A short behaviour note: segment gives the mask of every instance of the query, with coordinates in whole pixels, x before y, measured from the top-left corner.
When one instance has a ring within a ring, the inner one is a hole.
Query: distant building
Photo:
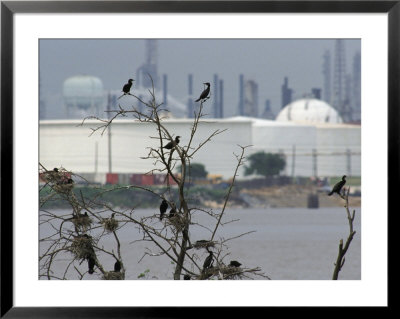
[[[282,98],[282,103],[281,107],[283,108],[292,101],[292,98],[293,90],[288,87],[288,79],[286,76],[284,79],[284,83],[281,88]]]
[[[214,77],[211,90],[210,96],[212,97],[213,109],[212,115],[211,116],[215,118],[223,118],[223,80],[219,78],[217,74],[214,74]]]
[[[242,74],[240,74],[239,79],[239,97],[238,114],[241,116],[245,115],[244,114],[244,75]]]
[[[44,100],[41,82],[41,78],[39,78],[39,119],[42,120],[46,119],[47,117],[46,110],[46,103]]]
[[[324,87],[323,94],[323,100],[329,104],[332,103],[331,98],[331,54],[329,50],[326,50],[323,56],[323,64],[322,68],[323,78],[323,89]]]
[[[261,118],[268,119],[272,120],[275,119],[275,115],[272,111],[271,106],[271,102],[268,98],[265,103],[265,107],[264,110],[261,115]]]
[[[334,70],[333,87],[333,96],[332,105],[339,113],[345,122],[351,121],[351,102],[347,96],[346,98],[346,90],[348,94],[348,87],[350,83],[346,79],[347,75],[346,68],[346,60],[345,43],[343,39],[337,39],[335,42]]]
[[[258,117],[258,85],[255,81],[251,80],[247,80],[245,83],[244,98],[244,110],[243,115],[251,117]]]
[[[290,122],[303,123],[342,123],[343,121],[341,117],[337,111],[331,106],[324,101],[312,98],[305,98],[294,101],[283,108],[277,116],[276,121]]]
[[[88,75],[77,75],[66,79],[63,84],[63,98],[67,111],[67,118],[71,119],[75,119],[77,118],[82,119],[86,116],[99,116],[103,111],[105,99],[102,81],[96,77]]]
[[[315,99],[319,99],[320,101],[321,97],[321,89],[319,88],[312,88],[312,95]]]
[[[219,134],[197,151],[192,161],[203,163],[211,174],[221,174],[225,180],[231,178],[238,161],[233,154],[239,151],[238,145],[252,145],[246,152],[246,156],[259,151],[284,154],[287,159],[287,167],[295,167],[294,176],[314,176],[317,170],[319,176],[339,176],[347,173],[349,160],[351,164],[351,175],[361,176],[361,126],[329,122],[311,121],[300,123],[289,121],[276,121],[245,117],[234,117],[223,119],[201,120],[196,134],[191,142],[193,146],[201,144],[213,131],[227,129],[227,131]],[[108,169],[108,137],[97,133],[88,138],[91,129],[100,123],[92,120],[85,121],[84,125],[80,126],[81,120],[46,120],[40,122],[39,128],[40,140],[39,160],[44,166],[49,168],[62,166],[89,179],[94,178],[95,172],[99,182],[105,182]],[[157,129],[153,123],[144,123],[130,119],[116,119],[112,126],[112,172],[118,174],[143,174],[162,166],[150,159],[143,159],[148,155],[149,147],[156,149],[160,146],[157,137]],[[173,134],[182,136],[180,144],[184,148],[190,140],[190,131],[193,125],[193,119],[165,119],[162,124]],[[308,106],[311,110],[320,104],[311,100]],[[239,178],[245,178],[243,166],[238,171]],[[292,157],[294,145],[296,150],[296,157]],[[304,103],[298,106],[304,108]],[[94,163],[98,163],[97,170]],[[314,161],[315,156],[319,157]]]
[[[157,61],[158,57],[157,46],[157,40],[153,39],[146,39],[146,50],[145,54],[146,58],[146,62],[140,66],[137,70],[136,77],[136,85],[141,86],[145,88],[151,88],[153,84],[155,88],[159,88],[159,81]],[[151,77],[150,79],[149,74]]]
[[[358,121],[362,120],[361,119],[361,56],[360,52],[358,52],[354,55],[353,62],[352,86],[353,90],[352,89],[353,96],[352,94],[353,108],[354,112],[353,113],[353,120]]]

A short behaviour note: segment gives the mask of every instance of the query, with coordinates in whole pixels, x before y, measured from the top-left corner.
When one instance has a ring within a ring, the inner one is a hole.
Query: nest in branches
[[[41,173],[41,177],[45,182],[50,184],[55,185],[62,181],[63,177],[67,172],[65,169],[61,168],[60,169],[56,168],[54,170],[48,171]]]
[[[104,280],[124,280],[124,274],[121,272],[109,271],[111,272],[105,272],[102,278]]]
[[[197,240],[193,245],[194,248],[197,249],[213,247],[215,246],[215,242],[214,241],[202,240]]]
[[[215,276],[219,278],[223,277],[224,280],[233,279],[241,279],[243,274],[243,270],[242,269],[238,267],[221,265],[217,267],[213,267],[206,269],[204,269],[201,274],[200,277],[201,280],[205,280]]]
[[[43,180],[52,186],[55,191],[61,193],[67,193],[71,191],[74,185],[74,183],[72,179],[71,178],[71,172],[68,171],[63,168],[57,169],[59,168],[54,168],[53,170],[44,172],[41,176]]]
[[[219,272],[222,273],[224,279],[240,279],[243,273],[243,271],[240,267],[228,266],[222,265],[224,266],[219,267]]]
[[[108,219],[104,219],[102,222],[104,229],[108,232],[113,232],[117,229],[118,225],[118,221],[113,218],[106,218]]]
[[[92,237],[87,235],[81,235],[83,236],[78,236],[74,238],[70,247],[70,251],[74,254],[77,259],[87,259],[94,256],[93,241]]]
[[[175,214],[173,217],[169,217],[168,219],[168,223],[173,226],[176,230],[178,232],[182,232],[185,226],[185,219],[181,216],[179,214]]]
[[[68,193],[72,190],[74,186],[73,183],[67,183],[63,184],[59,184],[53,185],[53,188],[56,192],[61,193]]]
[[[72,223],[73,223],[75,227],[82,229],[88,229],[90,226],[92,222],[92,221],[88,215],[79,214],[78,216],[74,216],[72,219]]]

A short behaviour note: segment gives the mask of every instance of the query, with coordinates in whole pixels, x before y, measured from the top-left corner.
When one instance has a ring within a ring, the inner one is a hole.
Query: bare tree
[[[52,229],[52,235],[39,239],[46,247],[40,257],[40,276],[49,279],[68,279],[69,271],[75,271],[82,280],[88,271],[90,275],[95,265],[103,275],[103,279],[125,279],[126,262],[121,254],[121,242],[118,236],[119,230],[124,227],[133,227],[142,236],[138,241],[151,243],[152,247],[145,250],[141,259],[150,256],[167,256],[174,265],[173,280],[180,280],[184,274],[186,279],[231,279],[260,277],[269,279],[259,267],[228,264],[226,260],[229,254],[227,243],[249,233],[240,234],[231,238],[217,237],[219,227],[222,223],[222,217],[226,214],[227,206],[239,169],[245,159],[245,151],[248,146],[238,146],[240,153],[235,154],[237,161],[232,180],[227,192],[221,212],[217,213],[212,210],[193,206],[189,198],[186,184],[190,176],[190,164],[197,152],[226,130],[218,129],[209,133],[201,142],[195,145],[195,135],[203,117],[203,105],[208,99],[201,100],[198,112],[194,112],[194,118],[186,145],[179,144],[179,140],[164,125],[167,111],[155,100],[154,86],[149,92],[149,103],[129,92],[129,94],[145,106],[141,111],[136,108],[124,109],[119,105],[117,109],[108,111],[111,116],[107,119],[92,117],[85,118],[81,125],[88,119],[94,119],[98,122],[97,126],[91,128],[91,135],[97,132],[103,134],[117,117],[131,116],[141,123],[150,123],[155,126],[156,135],[148,137],[157,141],[157,147],[149,147],[147,153],[143,160],[152,161],[155,167],[146,174],[163,173],[167,176],[165,181],[167,185],[166,191],[160,193],[156,190],[138,185],[118,186],[108,189],[98,188],[96,195],[86,199],[81,193],[78,197],[69,183],[64,183],[65,176],[74,175],[61,167],[57,172],[41,167],[42,173],[47,184],[40,191],[50,190],[48,194],[42,196],[41,205],[55,199],[63,199],[68,203],[70,212],[60,217],[48,210],[41,209],[41,223]],[[112,192],[120,189],[141,190],[149,193],[161,202],[165,199],[170,209],[165,218],[157,213],[150,216],[136,216],[133,208],[129,210],[118,209],[101,200],[102,195],[107,192]],[[123,266],[120,271],[114,270],[106,271],[101,261],[103,255],[110,255]],[[54,262],[59,254],[71,257],[62,265],[64,276],[55,276],[52,271]],[[193,219],[193,214],[205,214],[213,220],[214,226],[202,225]],[[204,239],[193,242],[190,233],[191,227],[201,227],[204,231]],[[101,243],[112,235],[114,244],[113,248],[106,248]],[[202,260],[204,250],[209,251],[209,264]],[[88,262],[88,270],[83,273],[80,263]],[[179,165],[181,171],[177,174],[173,173]],[[170,178],[177,186],[171,188]],[[167,143],[171,143],[171,148],[165,148]]]
[[[353,223],[355,216],[355,210],[353,210],[352,214],[350,213],[348,196],[349,198],[350,186],[345,193],[344,191],[344,196],[340,195],[345,201],[345,205],[346,211],[349,227],[349,234],[345,243],[344,245],[343,243],[343,239],[340,240],[339,245],[339,249],[337,258],[335,264],[332,280],[337,280],[340,272],[345,262],[345,255],[356,232],[353,228]]]

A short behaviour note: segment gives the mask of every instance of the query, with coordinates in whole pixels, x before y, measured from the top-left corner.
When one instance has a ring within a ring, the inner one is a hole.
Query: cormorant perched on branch
[[[169,213],[168,217],[171,218],[175,216],[176,212],[176,211],[175,207],[172,207],[169,212]]]
[[[202,83],[204,84],[208,87],[202,92],[200,96],[195,102],[198,102],[199,101],[207,98],[209,94],[210,90],[210,83],[208,82],[204,82],[206,83]]]
[[[345,185],[346,181],[346,176],[345,174],[342,178],[342,180],[335,184],[332,190],[332,191],[327,195],[330,196],[334,193],[336,193],[340,195],[341,196],[340,192],[343,186]]]
[[[88,269],[89,274],[93,274],[94,272],[95,260],[91,255],[88,259],[88,265],[89,271]]]
[[[241,262],[240,264],[239,262],[234,260],[235,261],[231,261],[229,265],[229,266],[236,267],[240,267],[241,266]]]
[[[130,90],[132,85],[133,80],[134,81],[133,79],[129,79],[128,82],[129,83],[126,83],[123,87],[122,92],[123,90],[124,94],[130,94]]]
[[[121,268],[121,263],[117,260],[114,265],[114,272],[120,272]]]
[[[213,252],[209,250],[208,249],[207,247],[207,251],[209,252],[209,256],[205,259],[203,266],[203,270],[207,269],[212,267],[213,256]]]
[[[160,205],[160,221],[161,221],[168,207],[168,204],[166,200],[164,198],[162,202]]]
[[[175,145],[179,144],[180,140],[178,139],[182,136],[176,136],[175,140],[173,141],[171,141],[162,148],[169,149],[169,150],[172,149]]]

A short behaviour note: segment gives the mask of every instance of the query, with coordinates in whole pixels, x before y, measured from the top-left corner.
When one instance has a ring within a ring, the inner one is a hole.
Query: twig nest
[[[78,214],[78,216],[74,216],[72,219],[72,223],[73,223],[75,227],[83,229],[88,229],[90,226],[92,222],[91,218],[87,214],[83,215],[85,214]]]
[[[104,280],[124,280],[124,273],[120,272],[111,271],[109,272],[105,272],[102,278]]]
[[[215,242],[214,241],[202,240],[197,240],[193,245],[194,248],[197,249],[213,247],[215,246]]]
[[[44,172],[41,176],[43,180],[52,186],[55,191],[61,193],[67,193],[71,191],[74,185],[74,181],[71,178],[71,172],[68,171],[63,168],[54,168],[53,170]]]
[[[169,217],[168,219],[168,223],[173,226],[176,230],[178,232],[180,232],[184,229],[185,225],[185,221],[183,217],[178,214],[176,214],[172,216],[174,217]]]
[[[85,234],[85,235],[78,236],[74,238],[70,247],[70,251],[75,255],[77,259],[87,259],[94,256],[95,255],[93,247],[93,241],[92,237]]]
[[[240,267],[230,266],[223,266],[219,267],[219,270],[222,274],[224,279],[232,279],[241,278],[243,271]]]
[[[238,267],[219,265],[219,266],[206,269],[203,269],[203,270],[200,276],[200,280],[205,280],[210,278],[214,276],[218,277],[221,279],[227,280],[232,279],[241,279],[243,275],[243,269]],[[222,278],[221,277],[222,274]]]
[[[218,274],[218,268],[216,267],[211,267],[209,268],[203,269],[199,278],[201,280],[205,280],[210,278]]]
[[[65,183],[61,183],[59,184],[53,185],[53,188],[56,192],[61,193],[68,193],[73,189],[74,185],[74,184],[71,178],[70,181]]]
[[[108,232],[114,232],[118,227],[118,221],[116,220],[112,217],[113,218],[109,218],[105,219],[102,221],[104,229]]]

